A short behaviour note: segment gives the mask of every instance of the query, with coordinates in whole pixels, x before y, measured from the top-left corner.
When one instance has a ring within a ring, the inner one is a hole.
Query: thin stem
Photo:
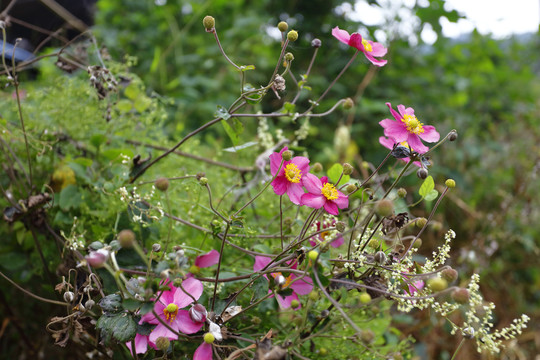
[[[207,184],[205,184],[205,187],[207,190],[209,198],[209,204],[212,211],[215,214],[220,217],[223,221],[228,222],[228,219],[226,218],[213,207],[212,200],[212,195],[210,186]]]
[[[221,247],[219,252],[220,256],[219,257],[218,266],[216,271],[216,275],[214,285],[214,289],[211,307],[211,311],[214,311],[215,302],[217,293],[217,288],[219,277],[221,265],[223,257],[223,253],[224,247],[226,240],[227,234],[230,228],[230,222],[227,221],[227,223],[225,231],[223,236],[222,239]]]
[[[215,29],[213,29],[213,33],[217,44],[222,54],[228,62],[232,65],[238,70],[240,70],[240,67],[233,62],[226,54],[219,40],[219,38]]]
[[[18,289],[28,295],[38,300],[49,303],[57,305],[65,306],[69,306],[71,304],[67,303],[58,301],[44,298],[34,294],[27,290],[21,287],[16,283],[0,271],[0,276],[1,276]]]
[[[463,345],[465,341],[465,338],[463,337],[454,353],[451,359],[449,360],[453,360],[457,358],[456,357],[458,353]]]
[[[279,199],[280,199],[279,207],[280,213],[280,232],[281,246],[282,252],[284,248],[283,229],[283,216],[282,201],[283,195],[280,195]]]

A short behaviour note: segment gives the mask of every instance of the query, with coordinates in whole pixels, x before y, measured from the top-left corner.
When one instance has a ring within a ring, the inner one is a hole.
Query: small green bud
[[[277,26],[280,31],[283,32],[287,31],[288,27],[288,26],[287,22],[283,21],[279,22]]]
[[[298,32],[294,30],[290,30],[287,35],[287,39],[291,42],[293,42],[297,40],[298,38]]]
[[[375,239],[372,238],[369,242],[368,245],[370,248],[375,249],[379,248],[380,244],[379,240]]]
[[[344,163],[343,166],[343,174],[346,175],[351,175],[354,170],[353,166],[348,163]]]
[[[126,229],[119,232],[118,237],[118,243],[119,241],[121,247],[124,248],[130,248],[132,247],[135,240],[135,235],[133,231],[128,229]]]
[[[466,289],[464,288],[460,288],[455,290],[452,292],[452,297],[454,300],[455,301],[460,304],[464,304],[468,303],[469,299],[469,291]]]
[[[163,192],[167,191],[167,188],[168,190],[170,184],[168,179],[164,177],[159,177],[161,178],[156,179],[154,184],[157,189]]]
[[[413,247],[417,249],[421,247],[422,243],[422,239],[421,238],[417,238],[414,242]]]
[[[354,105],[354,101],[350,98],[346,98],[343,104],[344,109],[347,109],[345,110],[351,109]]]
[[[201,177],[199,180],[200,185],[205,186],[208,184],[208,179],[205,177]]]
[[[450,283],[454,282],[458,277],[458,273],[455,269],[451,268],[450,268],[443,270],[441,273],[441,277],[446,280]]]
[[[347,193],[347,194],[351,194],[357,190],[358,189],[356,185],[354,184],[349,184],[345,189]]]
[[[309,259],[313,260],[311,261],[316,261],[318,257],[319,253],[315,250],[310,250],[312,251],[309,251],[308,255]]]
[[[366,329],[364,331],[363,329],[360,335],[360,336],[363,343],[368,344],[372,343],[375,337],[375,335],[372,330]]]
[[[404,197],[408,194],[407,193],[406,189],[402,188],[400,188],[397,190],[397,194],[399,198],[406,198]]]
[[[370,295],[366,292],[362,292],[359,297],[360,303],[365,304],[366,304],[370,303],[372,299]]]
[[[180,278],[175,278],[173,281],[173,285],[176,287],[180,287],[182,283],[182,279]]]
[[[452,130],[449,135],[448,137],[449,141],[454,141],[458,138],[458,134],[456,130]]]
[[[164,352],[168,349],[170,345],[170,341],[168,338],[164,337],[158,337],[156,340],[156,344],[155,342],[157,349],[158,349]]]
[[[291,217],[286,217],[283,221],[284,226],[288,228],[291,227],[294,221]]]
[[[323,169],[323,167],[321,163],[317,162],[314,164],[313,164],[312,168],[313,172],[321,172]]]
[[[309,299],[313,301],[317,301],[319,299],[319,295],[317,291],[316,290],[312,290],[308,295]]]
[[[208,16],[208,15],[203,18],[203,24],[205,28],[207,31],[211,31],[215,26],[215,20],[212,16]]]
[[[392,201],[388,199],[383,199],[379,201],[378,201],[375,206],[375,210],[376,214],[382,217],[384,217],[392,215],[394,211],[394,205]]]
[[[291,301],[291,307],[294,309],[299,307],[300,306],[300,302],[297,300],[295,299]]]
[[[437,292],[445,290],[448,286],[448,281],[440,277],[436,277],[428,280],[427,284],[429,288],[435,292]]]
[[[415,225],[420,228],[423,228],[427,223],[427,219],[423,217],[420,217],[415,220]]]
[[[453,188],[457,185],[456,184],[455,180],[451,179],[447,179],[445,182],[445,185],[449,188]]]
[[[252,316],[251,322],[256,325],[258,325],[263,321],[258,317],[254,316],[253,318]]]
[[[293,61],[294,59],[294,55],[292,53],[288,52],[287,52],[284,57],[285,60],[289,62]]]
[[[215,337],[214,336],[212,333],[209,332],[205,334],[203,338],[205,343],[211,344],[215,341]]]
[[[200,268],[200,267],[196,265],[192,265],[189,269],[189,272],[195,275],[199,274],[201,269]]]
[[[324,356],[328,354],[328,350],[325,348],[320,348],[319,350],[319,354],[322,356]]]
[[[335,226],[337,231],[341,233],[343,233],[345,230],[345,223],[341,221],[337,221],[339,222],[336,222]]]
[[[284,161],[287,161],[291,160],[293,153],[292,155],[292,151],[288,150],[287,150],[282,153],[282,157]]]

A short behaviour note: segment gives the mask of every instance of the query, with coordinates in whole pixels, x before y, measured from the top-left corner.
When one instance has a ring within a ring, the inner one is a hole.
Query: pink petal
[[[322,183],[320,179],[316,176],[312,174],[308,173],[302,179],[302,183],[305,187],[309,193],[314,194],[320,195],[321,193]]]
[[[387,60],[381,59],[377,59],[371,55],[371,53],[366,52],[364,53],[367,59],[373,64],[381,67],[387,64]]]
[[[440,137],[440,135],[436,130],[434,126],[426,125],[427,126],[423,126],[424,132],[424,133],[418,135],[421,139],[427,142],[435,142],[439,141]]]
[[[386,105],[388,106],[391,113],[396,120],[396,121],[401,122],[402,118],[403,117],[392,108],[391,103],[387,102]]]
[[[212,349],[212,345],[203,341],[203,343],[198,347],[194,353],[193,358],[193,360],[212,360],[213,358]]]
[[[171,288],[171,290],[167,291],[163,291],[161,296],[159,299],[158,303],[160,303],[167,305],[174,302],[174,293],[176,292],[176,288],[173,285],[169,284],[169,288]]]
[[[286,193],[289,183],[286,179],[286,178],[282,176],[279,176],[273,180],[271,184],[276,195],[282,195]]]
[[[349,45],[361,51],[365,51],[364,47],[362,43],[362,37],[361,35],[357,33],[353,33],[350,38],[349,41]]]
[[[347,208],[349,205],[349,201],[348,196],[345,195],[338,191],[338,198],[332,201],[341,209]]]
[[[259,256],[255,256],[255,263],[253,269],[255,271],[259,271],[266,267],[272,260],[273,259],[269,257]]]
[[[328,180],[328,177],[326,176],[324,176],[320,179],[323,187],[326,183],[330,182]]]
[[[410,112],[407,112],[405,106],[401,104],[397,106],[397,108],[402,118],[405,116],[403,115],[414,115],[414,111],[413,114],[410,114]]]
[[[309,164],[310,160],[308,158],[300,156],[296,156],[291,159],[290,163],[294,164],[298,167],[301,172],[302,176],[308,173],[309,171]]]
[[[198,255],[195,261],[195,265],[201,268],[204,268],[212,266],[218,263],[219,261],[219,253],[218,251],[214,249],[207,253],[199,256]]]
[[[304,193],[305,193],[303,187],[300,183],[291,183],[288,188],[287,193],[288,194],[289,198],[294,204],[299,205],[301,204],[301,198]]]
[[[407,141],[411,148],[415,150],[417,152],[421,154],[426,153],[429,149],[429,148],[423,144],[417,134],[409,134]]]
[[[291,302],[294,300],[298,300],[298,296],[294,293],[292,295],[286,296],[284,297],[278,294],[277,293],[276,300],[278,301],[278,305],[283,309],[286,309],[291,307]]]
[[[301,201],[302,204],[315,209],[319,209],[324,206],[326,202],[326,198],[322,195],[318,195],[307,193],[302,196]]]
[[[326,201],[324,205],[324,209],[330,214],[338,216],[339,212],[337,205],[332,201]]]
[[[377,42],[369,41],[368,39],[368,43],[370,43],[372,47],[372,52],[371,50],[370,54],[375,57],[380,57],[386,55],[388,49],[381,44]]]
[[[183,308],[192,303],[194,298],[198,300],[201,295],[203,291],[203,284],[198,280],[194,278],[187,278],[181,283],[184,290],[192,296],[187,295],[182,289],[182,288],[178,287],[174,297],[175,301],[174,302],[179,308]]]
[[[179,331],[185,334],[192,334],[197,332],[201,329],[205,322],[200,322],[198,323],[193,321],[189,315],[189,310],[179,310],[177,315],[174,321]]]
[[[406,141],[409,133],[407,131],[402,122],[394,121],[387,119],[382,120],[378,123],[384,128],[384,135],[391,138],[397,143],[404,141]]]
[[[282,158],[282,153],[287,150],[289,149],[285,146],[279,153],[273,152],[270,156],[269,155],[271,172],[272,176],[276,176],[275,175],[281,164]]]
[[[134,341],[135,341],[135,352],[138,354],[142,354],[146,353],[148,346],[148,336],[143,335],[139,334],[136,334]],[[130,352],[133,356],[132,349],[132,343],[127,341],[126,345],[128,348]]]
[[[385,147],[391,150],[392,150],[395,144],[395,143],[392,139],[382,136],[380,137],[379,138],[379,143]]]
[[[346,30],[342,30],[338,28],[340,27],[336,27],[332,29],[332,35],[335,37],[340,41],[348,45],[349,44],[349,40],[351,36],[349,34]]]
[[[340,247],[345,241],[343,237],[341,236],[338,237],[332,241],[330,245],[335,248]]]
[[[154,343],[155,343],[158,338],[160,337],[164,337],[169,339],[170,340],[176,340],[178,337],[175,333],[171,331],[166,327],[163,324],[159,323],[152,331],[149,336],[149,340]]]
[[[159,322],[153,314],[154,313],[150,312],[145,314],[141,317],[139,324],[146,322],[151,324],[155,324],[159,323]],[[163,313],[164,306],[160,302],[156,303],[154,307],[154,311],[158,314]],[[160,305],[159,307],[157,306]]]
[[[291,284],[290,286],[296,294],[301,295],[306,295],[310,293],[313,290],[312,279],[308,277],[305,277],[300,280],[298,280]],[[292,277],[294,280],[296,277],[294,274]]]

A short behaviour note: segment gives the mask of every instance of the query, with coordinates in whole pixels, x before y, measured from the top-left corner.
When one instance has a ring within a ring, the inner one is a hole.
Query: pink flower
[[[385,119],[378,123],[384,128],[384,134],[392,139],[397,143],[400,143],[406,141],[410,147],[420,154],[427,152],[430,149],[422,143],[421,139],[428,142],[436,142],[441,138],[435,127],[421,123],[414,114],[414,111],[411,107],[407,108],[403,105],[398,105],[399,113],[394,110],[389,102],[386,104],[389,108],[395,120]]]
[[[369,61],[375,65],[380,66],[384,66],[387,62],[387,60],[381,60],[374,58],[384,56],[387,52],[387,48],[386,48],[378,42],[374,42],[369,40],[363,39],[361,35],[357,33],[349,34],[346,30],[342,30],[338,27],[332,28],[332,35],[342,42],[364,53],[364,54]]]
[[[315,223],[317,232],[322,229],[326,229],[332,227],[334,227],[336,223],[336,218],[324,220],[322,222],[318,221]],[[311,246],[315,246],[319,243],[323,243],[330,232],[326,231],[322,232],[315,237],[314,241],[312,237],[309,241]],[[338,233],[337,237],[329,244],[333,247],[336,248],[340,246],[344,243],[344,238]]]
[[[163,292],[154,306],[154,310],[163,321],[176,331],[187,334],[191,334],[197,332],[202,328],[204,321],[199,322],[193,320],[188,310],[180,310],[191,304],[200,297],[203,291],[203,286],[201,282],[195,278],[189,277],[182,282],[182,287],[175,288],[171,283],[169,286],[170,290]],[[157,324],[156,328],[152,331],[148,340],[154,344],[159,337],[165,337],[171,340],[175,340],[179,337],[162,324],[152,313],[144,314],[141,320],[153,324]],[[188,294],[185,293],[182,289],[183,287]]]
[[[304,185],[308,191],[308,193],[304,194],[301,199],[302,204],[312,208],[319,209],[323,207],[329,214],[336,215],[340,214],[338,208],[341,209],[347,208],[349,203],[348,197],[336,189],[334,185],[328,182],[327,176],[320,179],[316,176],[312,174],[307,174],[304,178]]]
[[[408,285],[409,293],[412,296],[416,295],[415,294],[423,289],[425,284],[423,280],[419,280],[414,282],[413,283]]]
[[[282,308],[287,308],[291,307],[291,302],[294,300],[298,300],[298,295],[304,295],[308,294],[312,291],[313,287],[311,278],[307,277],[294,281],[298,276],[292,273],[286,277],[281,272],[271,273],[271,275],[277,283],[278,282],[283,281],[282,289],[291,288],[293,292],[291,295],[285,296],[278,294],[276,298],[281,309]],[[255,271],[259,271],[266,267],[272,260],[270,257],[259,256],[255,256],[255,263],[253,269]],[[297,268],[295,260],[290,266],[292,270]]]
[[[284,161],[282,166],[278,174],[271,184],[274,190],[277,195],[282,195],[286,193],[291,201],[296,205],[300,205],[301,198],[304,193],[303,186],[303,178],[309,171],[309,160],[305,157],[297,156],[288,161]],[[283,152],[289,149],[285,146],[279,153],[273,153],[269,156],[270,160],[271,174],[275,176],[281,164]]]
[[[396,142],[394,142],[391,138],[387,138],[383,136],[379,137],[379,143],[385,147],[391,150],[393,149]],[[407,148],[411,148],[414,152],[415,150],[405,141],[398,144],[401,145]],[[410,158],[406,157],[402,158],[399,159],[407,163],[410,161]],[[422,165],[419,161],[415,161],[413,164],[419,167],[422,167]]]

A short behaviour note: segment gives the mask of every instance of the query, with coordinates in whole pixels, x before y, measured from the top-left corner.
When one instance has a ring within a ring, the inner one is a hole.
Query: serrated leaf
[[[77,186],[70,184],[61,191],[59,201],[59,205],[61,209],[66,211],[72,209],[76,209],[81,205],[82,201],[82,196]]]
[[[253,300],[262,298],[263,297],[268,293],[269,288],[269,284],[267,279],[262,276],[256,280],[252,286],[254,292],[253,296]]]
[[[433,176],[428,176],[424,181],[419,190],[419,194],[424,198],[425,198],[427,194],[431,192],[434,188],[434,181],[432,177]]]
[[[217,108],[217,110],[214,115],[216,117],[222,118],[224,120],[228,120],[231,116],[226,108],[220,105],[218,105]]]
[[[437,190],[431,190],[424,198],[425,201],[431,201],[435,200],[438,196],[438,194],[439,194]]]
[[[116,294],[110,294],[112,295],[108,295],[100,300],[98,304],[100,306],[104,313],[112,314],[120,311],[123,310],[122,305],[122,299],[120,295]]]
[[[113,336],[118,342],[123,343],[130,341],[136,336],[137,324],[131,315],[127,313],[116,315],[117,319],[114,323],[112,328]]]
[[[145,302],[141,307],[140,311],[138,312],[142,315],[144,315],[152,311],[154,307],[154,303],[152,302]]]
[[[123,308],[130,311],[134,311],[138,309],[141,305],[141,302],[137,300],[129,298],[127,298],[123,300],[122,304]]]
[[[329,180],[337,186],[347,183],[350,179],[350,175],[343,175],[343,176],[339,182],[339,185],[337,182],[343,171],[343,167],[340,163],[336,163],[327,171],[327,175]]]

